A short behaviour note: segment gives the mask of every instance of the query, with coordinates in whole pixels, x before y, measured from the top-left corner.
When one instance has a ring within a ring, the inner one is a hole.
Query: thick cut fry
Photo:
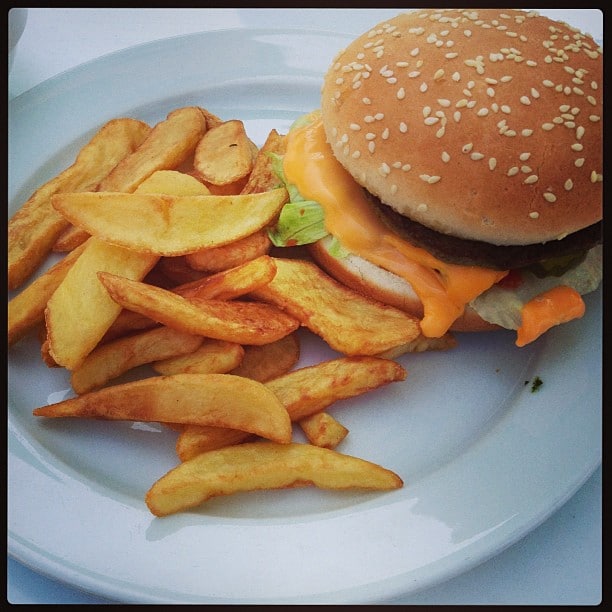
[[[203,339],[203,344],[195,350],[183,355],[168,358],[152,363],[153,369],[160,374],[165,375],[180,373],[230,373],[242,360],[244,353],[244,349],[240,344],[210,339]]]
[[[197,297],[205,299],[233,299],[250,292],[257,287],[270,281],[275,273],[275,267],[273,261],[269,258],[263,258],[259,261],[248,262],[244,265],[208,277],[196,279],[170,288],[173,292],[184,297]],[[158,324],[146,315],[124,309],[117,318],[109,329],[103,341],[115,339],[131,331],[135,331],[152,327]],[[181,258],[161,258],[155,269],[159,268],[162,273],[178,278],[182,276],[182,266],[180,262],[176,262],[177,267],[170,272],[166,266],[173,266],[173,261]]]
[[[98,191],[114,191],[131,193],[146,179],[156,171],[176,168],[192,153],[206,130],[206,118],[199,107],[185,107],[174,110],[167,115],[166,119],[156,124],[142,144],[132,153],[121,161],[98,185]]]
[[[104,177],[125,157],[131,153],[145,140],[151,129],[145,122],[127,118],[119,118],[107,122],[80,151],[77,156],[74,164],[36,190],[26,203],[13,215],[8,224],[8,289],[16,289],[36,270],[49,253],[55,241],[69,225],[68,221],[51,206],[52,195],[63,192],[75,192],[93,190]]]
[[[126,249],[108,244],[92,237],[49,300],[45,312],[50,354],[57,364],[72,370],[79,366],[102,338],[122,308],[110,296],[97,277],[98,270],[121,274],[132,279],[142,279],[158,259],[153,255],[133,252]]]
[[[254,233],[269,224],[277,215],[287,199],[287,191],[282,188],[265,193],[230,196],[177,196],[158,194],[117,193],[109,192],[58,194],[52,198],[52,205],[72,223],[105,241],[137,251],[167,256],[183,255],[200,249],[224,245]]]
[[[230,120],[208,130],[203,136],[196,147],[193,164],[195,169],[204,180],[214,185],[225,185],[233,183],[248,176],[253,168],[254,158],[252,144],[247,135],[242,120]]]
[[[33,415],[53,418],[70,417],[211,425],[246,431],[282,444],[291,442],[292,429],[288,414],[274,394],[262,384],[251,380],[226,374],[178,374],[171,376],[159,376],[108,387],[57,403],[34,409]]]
[[[9,347],[38,325],[44,322],[44,313],[47,303],[68,272],[70,268],[80,255],[84,248],[84,244],[70,253],[40,276],[8,302],[8,341]]]
[[[65,252],[70,252],[85,242],[90,236],[87,232],[77,227],[71,225],[63,231],[53,245],[52,250],[54,252],[60,253]]]
[[[311,444],[321,447],[333,449],[348,435],[349,430],[328,413],[324,412],[320,412],[304,418],[299,421],[299,424]]]
[[[292,333],[275,342],[260,346],[245,346],[244,356],[240,364],[231,373],[263,382],[276,378],[290,371],[293,366],[298,362],[300,355],[300,345],[296,333]]]
[[[135,193],[152,193],[169,194],[179,196],[202,195],[209,195],[210,192],[206,186],[195,177],[185,173],[174,170],[157,170],[135,188]]]
[[[272,130],[269,134],[263,146],[259,151],[255,160],[254,165],[248,180],[241,193],[257,193],[267,191],[276,188],[282,183],[273,170],[270,155],[270,153],[275,153],[280,155],[284,154],[286,147],[286,140],[285,136],[281,136],[276,130]]]
[[[272,243],[265,228],[238,240],[222,246],[202,249],[185,255],[186,261],[193,269],[206,272],[218,272],[232,268],[269,253]]]
[[[161,327],[133,335],[96,347],[72,373],[71,378],[71,386],[77,394],[82,394],[97,388],[101,387],[113,379],[136,367],[156,361],[190,353],[200,347],[204,340],[201,336],[185,333],[166,327]]]
[[[291,488],[311,485],[324,489],[341,489],[390,490],[401,488],[403,483],[400,477],[392,471],[366,460],[306,444],[277,444],[269,442],[255,442],[229,447],[203,454],[179,465],[157,481],[146,494],[145,500],[151,512],[157,516],[164,516],[200,505],[212,497],[246,491]]]
[[[235,267],[176,288],[175,292],[185,297],[196,297],[208,299],[216,299],[229,300],[251,292],[257,288],[270,282],[276,273],[276,268],[273,258],[264,255]]]
[[[298,319],[304,325],[324,339],[331,348],[347,355],[375,355],[401,344],[409,343],[421,333],[417,319],[397,309],[367,298],[337,282],[309,261],[276,258],[277,274],[270,283],[256,290],[254,294],[257,298],[275,304]]]
[[[264,384],[277,395],[287,410],[292,421],[298,421],[312,414],[322,411],[336,401],[360,395],[389,383],[404,380],[407,374],[404,368],[396,362],[375,357],[346,357],[332,360],[296,370],[269,381]],[[203,452],[223,447],[229,443],[236,444],[248,438],[247,434],[238,435],[227,430],[213,427],[186,426],[179,436],[176,445],[177,456],[183,461]]]
[[[265,344],[280,339],[295,330],[299,325],[298,321],[275,307],[263,303],[214,300],[204,300],[197,298],[187,299],[170,291],[111,274],[100,273],[99,277],[112,299],[125,308],[141,313],[154,320],[175,329],[208,337],[243,344]]]

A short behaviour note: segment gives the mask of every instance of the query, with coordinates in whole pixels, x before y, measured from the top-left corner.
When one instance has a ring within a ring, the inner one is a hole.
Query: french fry
[[[195,270],[207,272],[218,272],[232,268],[269,253],[272,244],[265,227],[249,235],[228,244],[216,247],[202,249],[185,255],[186,262]]]
[[[157,361],[191,353],[200,347],[204,340],[201,336],[185,333],[164,326],[132,335],[96,347],[71,374],[71,386],[77,394],[82,394],[103,386],[113,379],[136,367]]]
[[[275,264],[269,257],[264,257],[259,260],[254,260],[243,265],[211,276],[194,280],[171,288],[172,292],[184,297],[197,297],[205,299],[232,299],[248,293],[257,287],[270,281],[275,273]],[[158,324],[146,315],[124,309],[113,323],[102,341],[115,339],[129,332],[153,327]],[[162,258],[157,265],[158,268],[163,262],[180,258]],[[180,272],[175,272],[175,276],[181,276]],[[166,267],[162,266],[162,271],[166,271]]]
[[[107,387],[56,403],[34,409],[34,416],[53,418],[69,417],[211,425],[243,430],[274,441],[285,444],[291,441],[292,429],[288,414],[276,396],[262,384],[248,379],[225,374],[177,374],[172,376],[158,376]]]
[[[242,345],[236,343],[210,339],[203,339],[201,346],[193,351],[186,354],[160,360],[151,364],[152,368],[160,374],[165,375],[180,373],[230,373],[242,360],[245,351]]]
[[[420,333],[418,320],[404,312],[368,298],[338,283],[314,264],[304,260],[275,258],[277,273],[271,282],[253,292],[255,297],[278,306],[299,320],[302,324],[323,338],[332,349],[347,355],[375,355],[394,347],[414,340]]]
[[[166,118],[155,125],[144,141],[133,153],[121,160],[105,178],[99,182],[97,190],[102,192],[111,191],[131,193],[135,191],[138,185],[158,170],[172,170],[181,164],[188,156],[192,154],[206,130],[206,118],[199,107],[185,107],[174,110],[168,114]]]
[[[324,412],[320,412],[311,415],[300,420],[299,424],[311,444],[321,447],[333,449],[348,435],[349,430],[328,413]]]
[[[157,256],[132,251],[109,244],[92,237],[87,242],[85,248],[73,264],[49,300],[45,310],[45,319],[48,333],[49,353],[56,363],[72,371],[79,366],[102,338],[121,310],[121,306],[113,300],[97,277],[98,271],[117,272],[134,280],[143,278],[157,260]]]
[[[73,250],[85,242],[90,236],[88,233],[80,228],[71,225],[66,228],[56,240],[51,250],[58,253],[69,252]]]
[[[196,178],[188,174],[174,170],[165,170],[161,169],[154,172],[139,184],[134,193],[150,193],[170,194],[178,196],[209,195],[210,191],[203,183]]]
[[[271,442],[255,442],[225,448],[202,454],[177,466],[156,482],[147,492],[145,500],[151,512],[157,516],[164,516],[198,506],[212,497],[246,491],[291,488],[311,485],[324,489],[394,490],[403,487],[402,479],[390,470],[368,461],[331,450],[306,444],[278,444]]]
[[[276,273],[276,268],[273,258],[263,255],[238,266],[175,288],[175,292],[185,297],[196,297],[210,299],[230,300],[251,292],[257,288],[270,282]]]
[[[151,129],[145,122],[127,118],[119,118],[107,122],[79,152],[74,162],[71,166],[36,190],[8,222],[8,289],[18,288],[38,268],[50,251],[55,241],[69,225],[68,221],[51,206],[51,197],[56,193],[94,190],[98,184],[122,159],[131,153],[145,140]]]
[[[58,194],[52,198],[52,205],[72,223],[103,240],[135,251],[167,256],[183,255],[200,249],[224,245],[249,235],[268,225],[277,215],[287,199],[287,191],[283,188],[263,193],[231,196],[176,196],[161,194],[148,194],[101,192]],[[132,222],[138,218],[138,225]]]
[[[248,177],[253,167],[254,159],[252,144],[247,135],[242,120],[230,120],[207,130],[196,147],[193,164],[196,171],[205,181],[214,185],[227,185]]]
[[[242,344],[265,344],[279,339],[295,330],[299,325],[298,321],[275,307],[263,303],[214,300],[205,300],[198,298],[187,299],[170,291],[111,274],[100,273],[99,278],[113,300],[119,305],[142,314],[160,323],[185,332]]]
[[[48,301],[68,272],[70,268],[84,249],[84,244],[74,250],[41,275],[11,299],[8,304],[8,344],[11,346],[39,324],[44,323],[44,312]]]
[[[300,355],[300,344],[297,336],[294,332],[274,342],[259,346],[244,346],[244,355],[242,361],[231,373],[263,382],[276,378],[290,371],[293,366],[298,362]]]
[[[258,152],[253,168],[247,182],[243,188],[242,193],[255,193],[267,191],[276,188],[282,183],[273,170],[270,155],[270,153],[283,154],[286,149],[286,138],[280,135],[276,130],[272,130],[269,134],[263,146]]]
[[[284,375],[264,383],[281,401],[293,421],[298,421],[312,414],[320,412],[337,401],[357,396],[392,382],[404,380],[406,376],[406,370],[396,362],[375,357],[362,356],[338,358],[289,372]],[[247,434],[238,435],[216,427],[186,426],[177,438],[176,451],[182,462],[203,452],[219,448],[229,443],[236,444],[249,438]]]

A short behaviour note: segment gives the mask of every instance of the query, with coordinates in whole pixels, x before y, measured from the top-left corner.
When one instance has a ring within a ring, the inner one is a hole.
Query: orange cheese
[[[557,286],[536,296],[524,305],[521,311],[522,317],[521,325],[517,331],[516,345],[521,347],[533,341],[552,327],[583,316],[585,311],[585,304],[580,294],[572,288],[567,286]]]
[[[412,287],[423,304],[424,312],[421,328],[424,335],[430,337],[441,337],[463,312],[466,304],[503,278],[507,273],[474,266],[463,266],[442,262],[423,249],[409,243],[390,231],[377,217],[361,188],[335,158],[326,140],[321,121],[317,119],[314,123],[292,130],[289,134],[283,166],[287,180],[296,185],[302,196],[320,203],[324,210],[326,229],[339,240],[344,247],[353,253],[405,279]]]

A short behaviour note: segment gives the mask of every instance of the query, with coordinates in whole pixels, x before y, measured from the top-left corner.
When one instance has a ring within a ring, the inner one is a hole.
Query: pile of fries
[[[283,153],[284,137],[273,130],[261,148],[251,141],[241,120],[224,121],[201,107],[175,109],[153,127],[129,117],[108,121],[79,152],[73,165],[39,188],[8,222],[8,287],[15,292],[8,306],[8,339],[11,346],[27,334],[38,333],[45,365],[69,370],[74,397],[32,410],[35,417],[71,417],[160,422],[177,431],[178,466],[155,482],[145,496],[151,513],[162,516],[197,506],[209,498],[241,491],[314,485],[323,488],[389,490],[403,486],[400,476],[381,466],[334,450],[350,432],[325,410],[339,400],[359,395],[406,377],[406,370],[393,359],[404,352],[453,347],[451,335],[431,342],[421,336],[418,321],[403,312],[364,297],[336,282],[302,254],[275,254],[267,233],[289,196],[272,171],[269,152]],[[296,370],[300,355],[299,327],[323,338],[340,357]],[[152,375],[132,382],[119,382],[126,372],[148,363]],[[294,423],[301,427],[309,443],[293,442]],[[62,258],[43,272],[42,268],[52,253]]]

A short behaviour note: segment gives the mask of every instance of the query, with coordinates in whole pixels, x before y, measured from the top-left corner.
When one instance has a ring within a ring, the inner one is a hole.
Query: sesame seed
[[[537,211],[533,211],[529,213],[530,218],[535,219],[537,219],[539,217],[539,213]]]
[[[585,161],[585,158],[577,158],[574,163],[575,166],[578,167],[582,167]]]
[[[397,99],[401,100],[405,98],[405,90],[402,86],[397,92],[396,95]]]
[[[544,200],[545,198],[548,202],[553,203],[557,200],[556,196],[552,193],[550,192],[544,192],[543,194]]]
[[[432,125],[439,122],[439,118],[437,117],[427,117],[424,119],[424,123],[427,125]]]
[[[391,187],[391,194],[394,195],[396,194],[398,190],[398,186],[396,184],[392,184]]]
[[[531,101],[529,97],[524,95],[520,97],[520,102],[525,105],[530,105],[531,103]]]
[[[492,172],[494,170],[497,164],[497,162],[496,158],[492,157],[490,159],[489,157],[488,164],[489,168]]]
[[[466,143],[462,148],[462,152],[465,153],[469,153],[472,149],[473,147],[473,143]]]
[[[531,153],[526,152],[519,154],[519,159],[522,161],[526,161],[530,158],[531,154]]]
[[[564,184],[564,187],[566,191],[570,191],[573,187],[573,183],[572,179],[567,179]]]
[[[457,82],[460,81],[461,77],[459,72],[455,71],[452,75],[451,77],[453,81]]]
[[[375,143],[374,141],[370,141],[368,144],[368,150],[370,153],[374,153],[375,149]]]
[[[417,206],[417,211],[420,212],[425,212],[429,209],[428,208],[427,204],[423,203],[422,203]]]
[[[576,129],[576,136],[577,140],[580,140],[583,136],[585,132],[585,128],[582,126],[578,126]]]
[[[443,151],[441,155],[441,158],[443,162],[448,163],[450,160],[451,159],[449,154],[445,151]]]
[[[424,117],[428,117],[431,113],[431,107],[429,106],[425,106],[424,108],[423,106],[422,112]]]
[[[402,171],[406,172],[411,170],[411,165],[409,164],[404,164],[401,169],[402,169]]]
[[[511,108],[507,105],[502,105],[500,109],[503,113],[508,114],[512,113],[511,112]]]
[[[371,132],[369,132],[365,134],[366,141],[367,140],[373,140],[376,138],[376,134]]]
[[[444,71],[443,69],[438,69],[434,74],[433,78],[434,78],[435,81],[439,80],[443,77],[445,72]]]
[[[375,120],[381,121],[384,117],[384,114],[382,113],[378,113],[374,116]]]
[[[573,143],[570,148],[574,151],[578,151],[576,152],[582,151],[584,147],[583,146],[581,143]]]
[[[538,176],[536,175],[529,175],[524,181],[525,184],[532,184],[538,181]]]
[[[422,93],[425,93],[427,91],[428,87],[427,83],[423,82],[420,86],[419,89]]]
[[[477,161],[482,159],[485,157],[482,153],[476,152],[474,152],[470,154],[471,159],[475,161]]]
[[[391,171],[390,167],[385,163],[384,162],[380,165],[379,169],[379,173],[384,176],[387,176]]]
[[[489,111],[488,109],[483,107],[484,108],[479,109],[476,114],[478,115],[476,116],[482,117],[488,115]]]
[[[361,128],[361,126],[355,123],[351,123],[349,127],[350,127],[351,130],[356,131],[360,130]]]
[[[509,169],[507,173],[507,176],[513,176],[519,173],[519,168],[515,166]]]
[[[457,110],[453,114],[453,118],[456,123],[457,123],[460,121],[461,117],[461,112]]]
[[[450,100],[446,99],[438,99],[437,101],[440,106],[445,107],[450,107],[451,103]]]
[[[399,128],[400,132],[405,133],[408,131],[408,127],[406,123],[405,122],[401,122],[399,125]]]
[[[533,134],[533,130],[531,129],[524,129],[521,131],[521,135],[526,137],[531,135]]]
[[[387,128],[385,128],[382,133],[381,136],[382,139],[385,140],[389,138],[389,129]]]
[[[367,105],[370,105],[371,103],[371,99],[367,97],[363,97],[365,98],[362,98],[362,102]]]
[[[358,159],[361,155],[360,151],[358,150],[356,150],[352,153],[351,157],[354,159]]]
[[[554,128],[554,124],[549,122],[547,122],[541,125],[542,129],[546,130],[544,131],[549,131],[553,129]]]

